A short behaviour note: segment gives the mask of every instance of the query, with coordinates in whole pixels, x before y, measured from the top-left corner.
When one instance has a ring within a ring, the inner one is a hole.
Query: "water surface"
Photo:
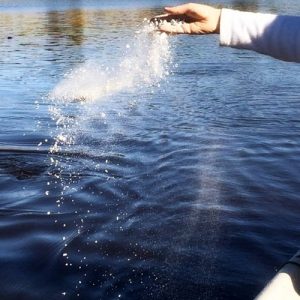
[[[217,299],[252,299],[279,268],[299,247],[300,138],[299,65],[279,61],[251,52],[218,47],[218,36],[168,36],[150,33],[142,19],[156,15],[165,3],[161,1],[100,2],[92,1],[63,1],[0,1],[0,71],[0,158],[0,299]],[[300,9],[298,1],[225,1],[225,6],[259,11],[295,14]]]

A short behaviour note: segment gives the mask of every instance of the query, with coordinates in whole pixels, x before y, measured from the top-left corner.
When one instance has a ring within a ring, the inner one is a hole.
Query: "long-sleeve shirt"
[[[252,50],[264,54],[286,61],[300,62],[300,17],[294,16],[281,16],[269,14],[246,12],[228,9],[222,9],[220,25],[220,45]]]

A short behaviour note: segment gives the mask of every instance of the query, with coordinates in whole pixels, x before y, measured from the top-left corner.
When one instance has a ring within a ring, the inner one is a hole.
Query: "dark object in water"
[[[12,39],[13,37],[12,36],[8,36],[7,39]]]
[[[8,155],[10,156],[1,155],[0,170],[0,174],[9,174],[15,177],[16,179],[21,180],[29,179],[33,177],[39,176],[43,173],[44,173],[48,166],[44,164],[43,158],[39,159],[35,159],[34,161],[30,160],[30,157],[26,156],[19,156],[13,155],[15,156]]]

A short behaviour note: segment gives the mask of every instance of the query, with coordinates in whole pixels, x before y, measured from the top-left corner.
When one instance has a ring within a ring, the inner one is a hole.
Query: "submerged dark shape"
[[[33,177],[38,176],[45,172],[47,168],[47,166],[40,160],[32,160],[33,157],[26,156],[20,155],[22,156],[12,156],[10,155],[5,157],[1,158],[0,165],[0,173],[8,174],[14,176],[16,179],[21,180],[29,179]]]

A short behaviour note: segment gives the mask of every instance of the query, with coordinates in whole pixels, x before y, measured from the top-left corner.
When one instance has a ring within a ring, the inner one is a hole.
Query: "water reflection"
[[[232,3],[234,8],[240,10],[247,11],[251,11],[255,12],[259,10],[259,1],[257,0],[250,0],[246,1],[240,0],[233,0]]]
[[[63,37],[69,40],[72,44],[77,45],[81,45],[84,40],[84,28],[86,24],[86,16],[85,12],[79,9],[74,10],[68,10],[64,12],[52,11],[47,13],[47,26],[48,34],[54,38],[58,38]]]

